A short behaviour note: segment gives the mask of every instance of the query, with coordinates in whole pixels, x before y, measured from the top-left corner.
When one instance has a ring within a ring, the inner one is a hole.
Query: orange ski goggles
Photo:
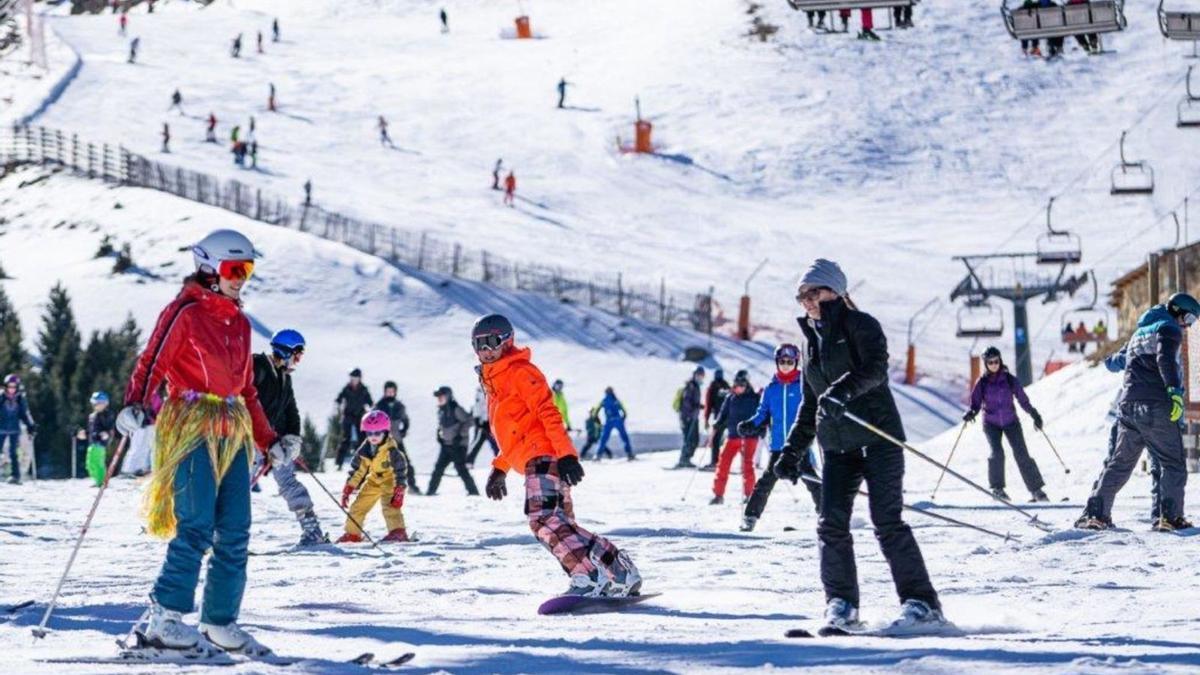
[[[254,262],[250,260],[226,260],[219,263],[218,273],[220,277],[230,280],[247,280],[252,276],[254,268]]]

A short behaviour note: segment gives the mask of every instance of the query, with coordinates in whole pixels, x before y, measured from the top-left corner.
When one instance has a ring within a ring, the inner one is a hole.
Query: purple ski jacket
[[[971,410],[977,412],[982,408],[984,415],[984,423],[992,426],[1005,427],[1018,421],[1017,415],[1013,400],[1016,399],[1024,410],[1032,416],[1035,412],[1019,380],[1006,369],[1002,367],[996,374],[986,373],[976,382],[971,395]]]

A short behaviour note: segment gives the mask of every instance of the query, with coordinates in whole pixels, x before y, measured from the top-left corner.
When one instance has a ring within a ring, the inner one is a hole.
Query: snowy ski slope
[[[753,286],[758,317],[788,329],[796,275],[805,261],[822,254],[844,262],[861,304],[881,317],[894,343],[901,344],[907,318],[930,298],[944,297],[964,272],[951,254],[1033,249],[1047,196],[1058,193],[1057,225],[1083,235],[1084,261],[1105,283],[1175,237],[1166,212],[1200,181],[1200,132],[1174,128],[1174,104],[1182,95],[1186,47],[1160,38],[1150,2],[1128,3],[1129,30],[1106,39],[1112,54],[1088,58],[1071,45],[1059,62],[1027,61],[1007,35],[993,0],[921,4],[913,30],[886,32],[882,44],[814,34],[784,2],[765,3],[757,12],[782,29],[769,44],[749,40],[747,5],[736,0],[616,0],[600,4],[575,0],[523,4],[542,40],[502,40],[517,5],[491,2],[222,0],[200,11],[193,3],[163,2],[155,14],[134,13],[128,35],[142,38],[140,63],[130,66],[113,16],[59,17],[49,23],[83,58],[81,73],[37,122],[120,143],[157,158],[161,122],[173,125],[171,162],[249,181],[299,199],[301,183],[312,177],[320,204],[449,238],[519,259],[551,260],[586,271],[625,271],[626,278],[698,289],[713,285],[731,317],[744,279],[763,257],[771,261]],[[969,343],[953,338],[953,311],[944,307],[920,339],[922,368],[939,379],[962,377]],[[1160,184],[1154,197],[1109,197],[1108,180],[1120,131],[1128,128],[1130,157],[1152,161]],[[658,157],[621,156],[613,138],[631,136],[632,98],[639,95],[663,154]],[[255,176],[234,167],[224,143],[233,124],[245,130],[255,115],[261,165]],[[1031,309],[1037,367],[1055,350],[1061,313],[1077,301]],[[488,187],[495,158],[515,168],[522,201],[510,211]],[[380,147],[374,125],[378,114],[388,117],[397,149]],[[220,145],[203,143],[203,119],[212,110],[219,119]],[[554,110],[554,86],[561,75],[570,82],[567,111]],[[176,87],[183,93],[186,117],[165,110]],[[241,60],[228,57],[229,42],[241,31],[246,45]],[[265,112],[269,82],[278,87],[279,113]],[[453,30],[441,35],[435,13],[444,3]],[[269,22],[280,17],[284,42],[270,43]],[[267,32],[266,54],[254,54],[255,31]]]

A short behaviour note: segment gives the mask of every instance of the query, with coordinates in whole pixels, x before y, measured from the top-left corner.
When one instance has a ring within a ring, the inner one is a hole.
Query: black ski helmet
[[[734,386],[742,385],[748,387],[750,386],[749,378],[747,370],[744,369],[736,371],[733,382]]]
[[[984,351],[983,355],[983,359],[986,363],[986,361],[993,358],[1002,360],[1001,352],[998,348],[994,346],[990,346]]]
[[[473,347],[477,350],[482,346],[493,349],[513,339],[515,331],[512,324],[505,316],[498,314],[488,314],[477,319],[473,327],[471,336]]]
[[[1192,318],[1188,323],[1189,326],[1198,318],[1200,318],[1200,303],[1192,295],[1180,292],[1174,294],[1169,297],[1166,304],[1168,312],[1174,317],[1179,318],[1190,314]]]

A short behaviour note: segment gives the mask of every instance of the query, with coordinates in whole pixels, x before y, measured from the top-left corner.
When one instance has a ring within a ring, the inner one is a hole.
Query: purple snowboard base
[[[588,597],[568,595],[554,597],[542,603],[537,610],[540,615],[564,614],[586,614],[618,611],[623,608],[661,595],[661,593],[650,593],[624,597]]]

